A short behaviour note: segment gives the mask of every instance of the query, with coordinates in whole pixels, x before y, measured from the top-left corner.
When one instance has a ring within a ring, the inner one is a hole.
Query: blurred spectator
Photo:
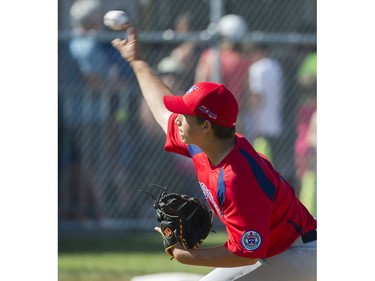
[[[199,59],[195,74],[195,82],[208,81],[220,82],[226,85],[231,90],[238,100],[240,107],[238,120],[245,120],[242,116],[246,110],[246,106],[248,93],[248,71],[250,64],[250,58],[244,54],[242,47],[239,41],[245,33],[247,29],[247,25],[245,21],[240,15],[229,14],[222,17],[218,23],[218,31],[221,38],[219,49],[209,48],[204,51]],[[239,132],[243,132],[243,127],[241,123],[235,124]],[[215,74],[217,70],[220,74],[220,81],[215,81]],[[220,62],[219,66],[214,62]],[[216,69],[216,65],[221,69]],[[216,56],[218,50],[218,56]]]
[[[174,29],[177,34],[183,35],[189,33],[191,30],[191,15],[189,11],[188,11],[179,15],[176,19]]]
[[[315,216],[317,216],[317,110],[311,115],[310,121],[306,135],[306,140],[308,148],[306,152],[306,167],[301,178],[301,188],[300,192],[299,197],[309,211]]]
[[[73,161],[70,165],[68,169],[64,169],[62,173],[59,176],[59,191],[58,195],[59,199],[59,212],[58,216],[59,220],[98,220],[104,218],[104,212],[101,198],[101,194],[99,186],[95,181],[95,178],[91,171],[77,161]]]
[[[181,88],[180,90],[185,91],[191,87],[194,83],[194,74],[197,63],[200,55],[202,51],[202,47],[198,44],[194,42],[188,40],[180,44],[171,51],[170,56],[174,60],[178,61],[181,66],[180,80]],[[176,36],[187,36],[191,31],[191,13],[192,12],[188,11],[181,14],[176,18],[173,31]]]
[[[317,54],[315,50],[308,53],[302,62],[298,70],[297,77],[299,83],[302,87],[304,91],[309,92],[311,98],[315,98],[317,87],[316,89],[317,83]]]
[[[60,116],[63,120],[64,137],[69,143],[64,145],[74,152],[75,156],[70,159],[71,163],[65,163],[63,168],[60,172],[61,200],[70,199],[75,201],[70,203],[60,202],[63,204],[86,205],[89,211],[95,206],[102,205],[105,199],[102,195],[108,186],[113,184],[113,180],[120,173],[124,171],[125,160],[130,152],[126,147],[124,140],[119,138],[120,126],[124,125],[132,102],[135,84],[132,80],[132,71],[108,42],[102,43],[98,40],[97,36],[104,27],[102,23],[103,13],[100,0],[76,0],[71,7],[70,12],[72,27],[72,38],[69,44],[69,54],[74,60],[79,70],[84,85],[80,92],[73,92],[65,91],[61,93],[62,105]],[[91,216],[78,215],[76,219],[85,218],[96,218]],[[75,196],[70,196],[73,187],[79,189],[74,192]],[[75,206],[73,210],[79,210]],[[68,207],[63,211],[69,211]],[[96,212],[90,211],[90,215]],[[70,215],[69,219],[75,219]]]
[[[79,146],[78,140],[80,136],[77,124],[80,122],[80,107],[77,105],[81,102],[80,95],[84,90],[84,86],[78,66],[71,56],[67,44],[59,43],[59,63],[58,76],[59,76],[58,131],[58,220],[78,220],[99,219],[103,217],[102,205],[100,203],[100,191],[89,170],[82,165],[79,155]]]
[[[245,129],[244,133],[251,143],[261,152],[268,156],[273,164],[279,171],[283,171],[283,152],[280,146],[280,139],[283,129],[282,114],[281,114],[284,91],[284,76],[282,68],[277,60],[269,56],[268,46],[261,44],[252,44],[249,48],[252,61],[248,71],[249,79],[249,107],[245,114],[249,117],[244,125]],[[260,145],[264,146],[261,150]]]
[[[131,75],[131,70],[129,66],[126,70],[121,62],[121,58],[118,54],[115,56],[110,44],[98,41],[97,36],[103,27],[102,21],[103,13],[101,10],[101,4],[100,0],[76,0],[73,4],[70,11],[73,29],[73,38],[70,43],[70,50],[73,56],[77,61],[85,80],[87,86],[92,91],[92,95],[107,96],[111,96],[111,98],[106,98],[101,101],[116,102],[112,99],[119,99],[112,94],[122,93],[126,90],[128,81],[123,79]],[[111,109],[109,107],[103,107],[103,111]],[[109,112],[102,112],[103,116]]]
[[[314,142],[311,142],[312,131],[314,131],[313,126],[317,108],[316,92],[317,78],[317,58],[316,51],[312,50],[306,55],[297,72],[297,78],[300,88],[299,104],[297,110],[296,121],[297,138],[295,144],[295,152],[296,174],[299,184],[299,188],[302,192],[304,182],[307,183],[304,179],[306,173],[316,170],[315,164],[316,160],[316,146],[314,149]]]
[[[183,83],[181,80],[184,67],[181,61],[172,56],[167,56],[160,61],[157,66],[157,71],[163,82],[175,93],[180,94],[182,95],[186,89],[183,88]]]
[[[309,145],[313,152],[312,165],[308,165],[313,168],[312,169],[316,170],[316,159],[317,139],[317,110],[315,110],[315,111],[311,117],[308,131],[307,136],[307,141]]]

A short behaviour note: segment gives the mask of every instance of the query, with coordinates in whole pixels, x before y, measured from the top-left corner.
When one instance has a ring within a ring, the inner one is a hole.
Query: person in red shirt
[[[245,49],[243,44],[238,41],[244,36],[247,29],[247,25],[245,19],[239,15],[235,14],[228,14],[219,19],[217,27],[218,33],[221,39],[217,47],[212,46],[204,50],[198,60],[195,71],[195,83],[206,81],[219,82],[225,85],[234,95],[240,106],[239,115],[240,118],[236,125],[237,129],[244,130],[244,120],[241,113],[245,113],[249,98],[248,71],[252,62]],[[215,71],[219,66],[220,72]],[[215,76],[219,74],[219,78]]]
[[[148,64],[142,58],[139,51],[135,29],[131,25],[128,30],[128,38],[123,40],[117,38],[112,41],[113,45],[130,64],[135,72],[141,91],[155,119],[166,134],[165,150],[190,157],[193,161],[200,186],[210,206],[226,227],[228,239],[224,245],[194,249],[186,249],[177,244],[171,251],[174,258],[184,264],[214,267],[218,267],[200,280],[206,281],[243,280],[316,280],[316,235],[317,221],[297,198],[292,187],[273,167],[267,158],[254,150],[251,144],[243,136],[236,132],[236,124],[238,112],[238,104],[232,92],[222,84],[211,82],[200,82],[195,84],[182,96],[174,95],[171,91],[154,73]],[[157,226],[155,230],[161,233]]]

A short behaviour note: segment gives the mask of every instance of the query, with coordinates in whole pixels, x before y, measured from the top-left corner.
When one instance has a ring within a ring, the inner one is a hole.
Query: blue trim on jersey
[[[191,157],[192,157],[197,154],[201,153],[203,151],[196,145],[188,145],[188,149]]]
[[[221,167],[218,177],[217,194],[218,202],[222,208],[223,204],[224,205],[225,198],[225,194],[226,188],[224,181],[224,171]]]
[[[275,198],[276,188],[268,178],[262,168],[256,161],[256,160],[251,157],[245,150],[241,149],[240,150],[240,151],[244,157],[245,157],[249,164],[252,170],[258,184],[262,189],[271,201],[273,202]]]
[[[298,233],[302,235],[303,234],[302,231],[302,227],[301,227],[298,225],[293,221],[289,219],[290,220],[287,220],[288,223],[292,224],[292,225],[297,231]]]

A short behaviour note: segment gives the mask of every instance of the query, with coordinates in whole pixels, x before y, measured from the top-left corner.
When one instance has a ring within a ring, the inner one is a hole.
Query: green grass
[[[129,281],[133,276],[163,272],[187,272],[192,273],[205,274],[212,270],[212,268],[204,267],[189,266],[178,263],[176,260],[170,260],[168,256],[164,253],[161,237],[155,233],[137,233],[139,232],[119,235],[99,234],[93,235],[86,234],[64,235],[60,235],[58,245],[59,249],[58,262],[58,267],[59,281],[81,281],[85,280],[102,281]],[[222,244],[226,241],[226,233],[211,233],[201,247],[205,247]]]

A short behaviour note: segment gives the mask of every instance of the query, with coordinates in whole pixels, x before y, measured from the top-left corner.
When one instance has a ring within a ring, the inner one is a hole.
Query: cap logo
[[[218,116],[209,109],[203,105],[201,105],[198,109],[209,116],[209,117],[213,119],[217,119]]]
[[[187,92],[184,94],[189,95],[192,91],[200,89],[199,88],[199,87],[195,85],[193,85],[193,86],[189,88]]]

